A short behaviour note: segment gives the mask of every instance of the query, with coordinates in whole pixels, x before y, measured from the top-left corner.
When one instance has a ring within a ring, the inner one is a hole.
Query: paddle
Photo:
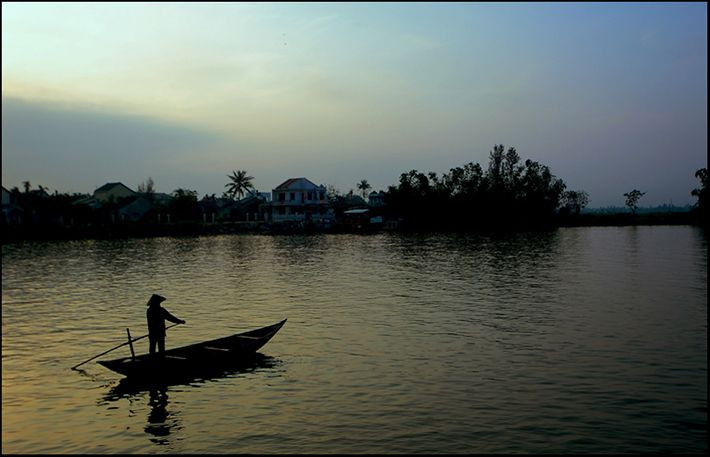
[[[149,333],[140,337],[138,337],[123,343],[109,350],[95,356],[80,363],[76,365],[71,368],[73,370],[87,362],[106,354],[118,348],[139,340],[149,336]],[[175,326],[180,325],[180,323],[176,323],[166,327],[166,330]]]

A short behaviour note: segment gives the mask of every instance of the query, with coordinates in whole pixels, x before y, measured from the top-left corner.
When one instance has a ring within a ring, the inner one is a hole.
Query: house
[[[232,213],[235,202],[232,198],[219,198],[206,196],[198,202],[198,206],[202,214],[203,222],[207,222],[224,221],[232,219]]]
[[[260,192],[256,191],[254,195],[258,196],[266,202],[271,202],[272,198],[272,194],[269,192]]]
[[[2,214],[2,218],[0,221],[4,224],[17,224],[21,223],[23,209],[14,202],[12,197],[12,193],[2,186],[2,204],[1,208]]]
[[[272,190],[272,198],[269,207],[272,222],[314,222],[319,223],[331,221],[333,216],[327,196],[326,188],[322,185],[317,185],[304,177],[288,179]]]
[[[351,208],[349,209],[358,208],[367,208],[367,202],[361,196],[353,194],[353,192],[351,192],[342,197],[342,205],[346,208]]]
[[[369,206],[374,207],[380,207],[384,206],[384,202],[385,194],[383,191],[375,192],[374,191],[369,194],[368,198],[368,202]]]
[[[342,224],[347,227],[352,229],[361,230],[365,228],[369,225],[370,216],[369,209],[363,208],[356,209],[351,209],[343,212]]]
[[[93,194],[93,198],[102,203],[110,201],[110,200],[117,201],[123,198],[132,197],[137,197],[139,194],[135,192],[120,182],[115,182],[113,183],[108,183],[96,189]]]
[[[153,209],[153,205],[144,197],[138,197],[129,203],[119,208],[118,212],[120,220],[136,222],[145,218]]]
[[[3,186],[2,189],[2,206],[3,208],[10,205],[11,201],[10,195],[11,195],[9,191]]]
[[[92,196],[88,196],[90,197],[83,197],[77,200],[72,203],[74,205],[85,205],[90,208],[93,209],[98,209],[102,207],[101,202],[94,197]]]
[[[342,217],[341,225],[346,228],[359,231],[373,231],[381,229],[383,226],[384,221],[382,216],[372,214],[371,209],[365,208],[357,208],[344,211]]]
[[[145,198],[155,206],[165,207],[169,206],[173,198],[171,195],[164,193],[155,192],[151,193],[144,193],[138,194]]]
[[[239,221],[257,221],[264,220],[264,216],[267,212],[269,207],[268,203],[258,192],[234,202],[231,207],[231,219]]]

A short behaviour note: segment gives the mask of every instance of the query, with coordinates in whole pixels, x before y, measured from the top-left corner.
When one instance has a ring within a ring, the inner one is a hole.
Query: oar
[[[146,334],[123,343],[109,350],[95,356],[80,363],[76,365],[71,368],[73,370],[87,362],[106,354],[118,348],[139,340],[149,336],[149,334]],[[180,323],[176,323],[167,327],[166,326],[166,330],[175,326],[180,325]]]

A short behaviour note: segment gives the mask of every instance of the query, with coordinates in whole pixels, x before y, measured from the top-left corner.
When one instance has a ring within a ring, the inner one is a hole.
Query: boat
[[[128,377],[135,378],[151,378],[188,375],[247,363],[253,359],[257,351],[267,343],[281,328],[286,323],[285,319],[278,323],[255,330],[181,347],[166,350],[162,355],[154,354],[144,354],[97,362],[104,367]]]
[[[133,397],[151,391],[167,389],[177,386],[184,386],[199,387],[216,380],[237,376],[241,374],[252,373],[258,370],[271,370],[280,366],[282,362],[277,358],[256,352],[253,356],[239,360],[236,364],[225,364],[207,369],[194,370],[178,375],[173,375],[166,377],[123,377],[107,392],[101,396],[101,400],[107,404],[124,398]]]

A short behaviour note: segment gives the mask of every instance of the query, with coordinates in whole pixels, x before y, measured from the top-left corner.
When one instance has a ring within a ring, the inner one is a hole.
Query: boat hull
[[[157,354],[147,354],[97,362],[104,367],[128,377],[145,377],[154,378],[159,377],[186,376],[209,370],[235,367],[248,362],[253,358],[255,353],[269,341],[280,329],[286,323],[286,318],[280,322],[263,328],[195,344],[167,350],[161,355]]]

